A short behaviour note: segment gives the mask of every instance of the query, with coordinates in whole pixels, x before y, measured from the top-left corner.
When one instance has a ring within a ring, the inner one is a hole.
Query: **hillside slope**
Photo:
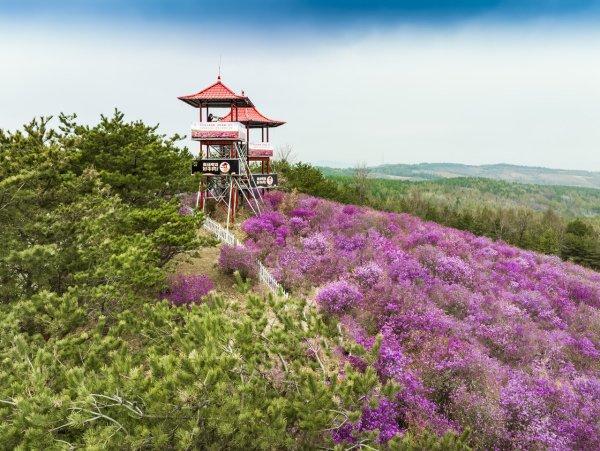
[[[359,443],[373,447],[379,445],[377,430],[394,426],[394,416],[381,416],[398,387],[378,380],[372,364],[360,369],[343,368],[339,349],[359,350],[355,343],[342,335],[335,321],[323,315],[303,298],[279,299],[266,296],[249,282],[222,272],[216,264],[221,259],[212,239],[197,233],[204,216],[180,204],[181,194],[199,186],[189,171],[192,155],[175,145],[176,137],[167,138],[140,122],[126,122],[120,112],[92,126],[77,125],[74,117],[61,115],[54,129],[49,118],[36,119],[14,133],[0,130],[0,412],[0,449],[309,449],[334,447],[334,434],[349,418],[361,422],[353,437]],[[466,449],[462,439],[452,435],[440,437],[418,428],[395,439],[400,447]],[[362,353],[370,364],[374,353]]]
[[[418,164],[389,164],[374,166],[370,168],[373,177],[392,178],[410,180],[428,180],[442,178],[469,177],[478,177],[530,184],[574,186],[592,188],[600,188],[600,172],[577,170],[569,170],[501,164],[483,165],[478,166],[450,163],[422,163]],[[349,170],[343,169],[323,168],[325,172],[343,174],[347,174]]]
[[[505,448],[598,449],[600,440],[600,274],[549,256],[530,252],[403,214],[384,213],[365,208],[342,205],[312,197],[272,193],[267,197],[274,210],[242,224],[247,236],[246,245],[265,261],[286,288],[313,296],[323,311],[339,319],[357,341],[367,347],[381,346],[376,367],[381,380],[394,380],[403,387],[389,410],[402,428],[426,425],[436,431],[471,428],[475,445],[482,448]],[[349,353],[347,360],[359,369],[365,362]],[[354,426],[350,423],[343,432],[351,435]],[[383,338],[379,345],[375,338],[378,334]]]
[[[596,269],[600,269],[600,190],[589,188],[531,185],[479,178],[459,178],[424,181],[412,181],[368,178],[360,170],[352,176],[330,175],[325,179],[331,185],[328,190],[311,188],[297,182],[298,177],[291,178],[292,185],[303,192],[322,196],[338,201],[370,206],[385,211],[413,214],[421,218],[496,239],[501,239],[515,246],[557,256]],[[308,171],[298,166],[286,168],[288,173],[303,173]]]

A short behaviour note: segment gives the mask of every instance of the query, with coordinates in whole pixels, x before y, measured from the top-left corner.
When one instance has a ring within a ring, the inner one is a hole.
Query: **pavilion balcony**
[[[274,148],[272,144],[267,142],[262,142],[258,143],[250,143],[249,146],[248,158],[265,158],[272,157],[274,153]]]
[[[247,133],[246,127],[241,122],[194,122],[191,127],[191,137],[193,140],[206,141],[246,141]]]

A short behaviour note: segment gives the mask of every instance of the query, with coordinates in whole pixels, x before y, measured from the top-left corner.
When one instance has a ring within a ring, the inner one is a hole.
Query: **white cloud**
[[[35,115],[76,111],[84,122],[95,122],[100,112],[109,113],[116,105],[130,117],[160,124],[164,133],[185,133],[196,112],[175,97],[195,91],[214,81],[220,54],[224,81],[235,89],[243,88],[264,114],[289,122],[270,135],[275,143],[290,143],[302,160],[334,160],[346,162],[417,162],[450,161],[476,164],[502,162],[600,171],[600,33],[588,28],[576,32],[544,25],[509,29],[490,26],[474,26],[440,30],[408,29],[333,38],[300,34],[284,41],[223,30],[149,28],[62,28],[54,26],[0,23],[0,128],[15,128]]]

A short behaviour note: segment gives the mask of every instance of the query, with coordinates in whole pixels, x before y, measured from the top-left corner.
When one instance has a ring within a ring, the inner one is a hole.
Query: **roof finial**
[[[221,80],[221,59],[222,55],[221,54],[219,58],[218,73],[218,80]]]

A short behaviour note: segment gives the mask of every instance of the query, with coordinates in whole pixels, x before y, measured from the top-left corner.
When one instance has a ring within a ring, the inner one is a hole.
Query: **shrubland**
[[[385,448],[389,449],[552,448],[597,449],[600,408],[600,326],[599,273],[546,256],[400,214],[381,212],[293,193],[270,192],[265,214],[244,221],[245,247],[222,246],[218,263],[223,279],[217,282],[203,273],[179,273],[179,263],[200,254],[215,242],[198,232],[204,215],[180,203],[198,184],[189,171],[192,155],[177,145],[178,136],[168,138],[140,122],[128,122],[119,111],[91,126],[78,124],[75,117],[41,118],[14,132],[0,131],[0,376],[0,444],[7,449],[176,449]],[[313,194],[346,202],[375,202],[366,183],[345,184],[328,178],[307,164],[281,167],[286,184]],[[253,282],[259,257],[293,295],[286,299],[264,294]],[[592,240],[596,229],[584,219],[565,224],[565,234]],[[577,237],[568,246],[582,248]]]
[[[49,117],[35,120],[17,132],[0,131],[0,330],[0,444],[5,449],[194,449],[205,448],[262,449],[334,447],[334,442],[347,443],[344,431],[351,425],[352,446],[387,447],[394,449],[467,449],[468,434],[437,433],[426,427],[401,428],[391,407],[401,387],[395,380],[381,381],[376,368],[380,346],[377,342],[365,349],[341,331],[337,320],[301,297],[281,299],[251,291],[252,283],[236,270],[240,260],[233,254],[221,262],[235,272],[229,280],[238,287],[234,295],[221,293],[205,274],[177,274],[176,260],[189,257],[216,243],[197,233],[204,216],[180,205],[177,195],[191,191],[198,183],[189,173],[191,154],[175,145],[178,137],[166,138],[141,122],[126,122],[119,111],[90,127],[78,124],[75,117],[60,116],[54,128]],[[363,365],[356,369],[342,354],[350,351]]]
[[[600,273],[545,255],[516,248],[503,242],[452,229],[405,214],[387,213],[293,193],[271,192],[265,197],[272,209],[245,221],[241,227],[247,235],[245,248],[263,261],[286,289],[312,297],[326,315],[339,320],[347,334],[366,349],[379,348],[374,366],[381,383],[396,382],[402,389],[373,415],[383,441],[407,431],[425,427],[439,434],[472,430],[471,443],[481,449],[598,449],[600,433]],[[362,423],[349,421],[334,432],[338,443],[355,444]],[[350,349],[344,349],[343,356],[356,370],[365,370],[367,362]]]

